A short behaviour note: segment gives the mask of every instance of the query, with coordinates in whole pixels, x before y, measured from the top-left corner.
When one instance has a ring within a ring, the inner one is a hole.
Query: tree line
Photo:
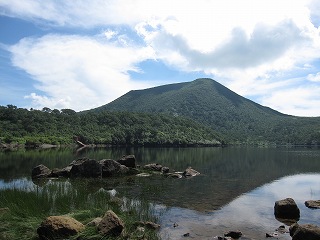
[[[19,108],[13,105],[0,106],[0,142],[10,144],[14,143],[34,146],[44,144],[72,144],[75,136],[86,144],[123,145],[138,145],[142,146],[161,145],[175,145],[179,146],[188,145],[220,145],[222,141],[220,136],[212,130],[199,124],[185,118],[169,116],[162,114],[134,113],[101,111],[102,112],[77,112],[71,109],[51,109],[46,107],[41,110]]]

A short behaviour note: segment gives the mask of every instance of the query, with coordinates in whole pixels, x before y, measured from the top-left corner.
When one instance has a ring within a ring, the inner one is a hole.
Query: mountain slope
[[[139,90],[131,91],[119,98],[108,104],[95,109],[93,111],[121,111],[163,113],[176,116],[183,116],[206,125],[225,136],[227,141],[232,142],[262,142],[266,141],[270,142],[303,144],[318,141],[320,140],[320,118],[305,118],[286,115],[266,107],[260,105],[237,94],[212,79],[199,79],[190,82],[166,85],[143,90]]]

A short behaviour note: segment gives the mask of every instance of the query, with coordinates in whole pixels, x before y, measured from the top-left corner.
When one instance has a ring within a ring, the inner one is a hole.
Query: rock
[[[182,175],[185,177],[193,177],[201,174],[199,172],[195,170],[190,167],[188,167],[183,173]]]
[[[54,239],[67,238],[69,237],[77,234],[85,228],[83,224],[76,220],[70,217],[66,216],[50,216],[43,221],[37,231],[38,234],[40,239],[48,240],[49,239]]]
[[[274,210],[274,214],[276,218],[285,219],[291,219],[298,220],[300,217],[300,211],[294,200],[291,198],[285,198],[287,199],[280,200],[275,202]]]
[[[149,177],[152,175],[148,173],[141,173],[136,175],[138,177]]]
[[[136,168],[136,162],[135,162],[136,160],[134,155],[126,155],[128,156],[123,156],[122,158],[117,161],[118,162],[122,165],[123,165],[130,168]]]
[[[127,173],[129,171],[128,167],[125,166],[120,164],[120,163],[114,160],[108,159],[102,159],[104,160],[100,160],[99,163],[101,165],[102,169],[102,177],[108,177],[123,174]]]
[[[165,174],[168,173],[169,173],[170,169],[167,167],[162,167],[161,172]]]
[[[318,226],[310,224],[308,224],[300,225],[296,223],[291,226],[290,227],[289,232],[290,230],[290,235],[292,238],[292,240],[319,240],[320,238],[320,229]]]
[[[51,175],[53,177],[70,177],[70,173],[72,166],[68,166],[62,169],[58,169],[56,168],[52,170]]]
[[[3,207],[5,208],[0,208],[0,214],[3,214],[10,211],[11,210],[7,207]]]
[[[102,173],[101,165],[96,160],[92,159],[83,158],[72,162],[71,165],[70,176],[73,177],[86,177],[90,178],[91,177],[95,178],[97,177],[101,177]]]
[[[320,209],[320,200],[307,200],[309,201],[305,201],[305,206],[309,208],[316,209]]]
[[[238,239],[242,236],[242,232],[240,231],[230,231],[227,233],[223,235],[226,237],[230,237],[234,239]]]
[[[42,164],[39,165],[33,168],[32,173],[32,178],[42,178],[49,177],[51,173],[51,170],[49,168]]]
[[[160,172],[163,166],[159,164],[155,163],[150,163],[152,164],[148,164],[143,167],[143,169],[151,171],[158,171]]]
[[[88,223],[87,222],[87,226],[96,226],[97,227],[101,221],[103,219],[100,217],[98,217],[94,219]]]
[[[103,235],[108,235],[119,236],[122,232],[124,228],[124,225],[121,219],[111,210],[110,210],[108,211],[107,211],[102,219],[98,225],[98,231]]]
[[[178,178],[176,179],[182,178],[182,175],[178,173],[170,173],[165,175],[170,178]]]

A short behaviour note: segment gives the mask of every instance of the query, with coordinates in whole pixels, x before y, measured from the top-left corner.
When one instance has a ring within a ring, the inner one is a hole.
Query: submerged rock
[[[37,230],[40,239],[48,240],[55,239],[67,238],[69,237],[77,234],[85,228],[85,226],[81,223],[73,218],[66,216],[50,216],[45,219]]]
[[[230,237],[234,239],[238,239],[242,236],[242,232],[240,231],[229,231],[229,232],[224,234],[225,237]]]
[[[275,202],[274,210],[274,214],[276,218],[283,219],[292,219],[297,221],[300,217],[300,211],[297,205],[293,199],[291,198],[285,198],[287,199],[280,200]]]
[[[183,172],[183,176],[186,177],[193,177],[201,174],[199,172],[195,170],[190,167],[189,167]]]
[[[98,230],[100,234],[104,235],[108,235],[119,236],[122,232],[124,228],[124,225],[122,221],[112,210],[108,210],[105,214],[102,219],[98,225]]]
[[[320,238],[320,228],[317,226],[312,224],[308,224],[300,225],[296,223],[291,226],[290,227],[290,235],[292,238],[292,240],[319,240]]]
[[[305,206],[309,208],[316,209],[320,209],[320,200],[307,200],[309,201],[305,201]]]

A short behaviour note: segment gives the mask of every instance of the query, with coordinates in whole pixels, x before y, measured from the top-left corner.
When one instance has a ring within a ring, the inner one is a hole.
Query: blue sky
[[[78,111],[97,107],[107,103],[134,89],[142,89],[165,84],[190,81],[202,77],[212,78],[239,94],[261,104],[287,114],[302,116],[320,116],[320,2],[315,0],[281,0],[227,0],[223,1],[193,0],[75,0],[9,0],[0,0],[0,105],[14,104],[19,107],[41,109],[46,106],[52,109],[70,108]]]

